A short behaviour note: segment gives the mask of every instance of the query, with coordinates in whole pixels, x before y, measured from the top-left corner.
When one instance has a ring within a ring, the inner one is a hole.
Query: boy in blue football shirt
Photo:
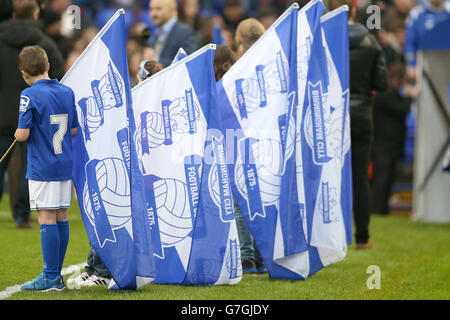
[[[41,242],[44,266],[43,271],[38,277],[29,284],[23,286],[21,290],[32,290],[45,291],[54,290],[61,291],[66,287],[60,273],[69,239],[68,210],[71,200],[72,158],[72,149],[71,136],[75,135],[77,130],[77,120],[74,94],[72,90],[55,79],[51,80],[48,75],[50,66],[45,51],[37,46],[24,47],[19,55],[18,66],[24,80],[30,87],[21,92],[18,129],[14,135],[18,142],[28,141],[27,173],[25,177],[29,180],[30,210],[37,210],[41,234]]]

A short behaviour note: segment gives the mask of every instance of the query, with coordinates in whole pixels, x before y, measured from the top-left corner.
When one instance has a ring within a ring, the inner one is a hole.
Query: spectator
[[[372,187],[372,212],[378,214],[387,215],[389,212],[388,203],[394,181],[397,161],[401,158],[403,153],[406,128],[406,118],[410,108],[412,92],[405,87],[406,81],[406,73],[404,63],[400,62],[395,62],[389,65],[388,74],[389,89],[385,92],[377,93],[374,100],[374,139],[372,151],[373,170]]]
[[[232,46],[233,42],[234,30],[233,31],[224,24],[223,17],[219,15],[212,15],[210,16],[202,17],[200,21],[200,29],[197,35],[200,46],[201,47],[210,43],[213,43],[214,26],[219,26],[222,30],[222,36],[225,45]]]
[[[39,15],[39,7],[36,0],[14,0],[13,5],[13,19],[3,22],[0,26],[0,88],[1,112],[2,116],[0,122],[0,153],[3,154],[12,143],[14,134],[18,121],[17,107],[19,100],[20,92],[26,88],[27,86],[16,66],[17,61],[20,50],[25,46],[30,45],[38,45],[46,51],[51,66],[50,75],[51,78],[61,79],[64,73],[64,60],[55,43],[39,29],[37,22]],[[29,228],[29,214],[30,210],[28,196],[28,184],[25,178],[26,168],[27,151],[26,144],[20,144],[21,154],[21,162],[22,168],[20,176],[18,198],[16,203],[12,203],[13,216],[16,223],[16,228]],[[5,171],[9,164],[10,158],[8,156],[0,166],[0,197],[3,192],[4,177]]]
[[[130,38],[127,42],[127,57],[128,65],[130,80],[130,84],[132,87],[136,85],[138,80],[135,76],[139,71],[139,65],[142,60],[143,47],[138,43],[135,43],[135,40],[131,39]]]
[[[196,31],[200,31],[200,17],[199,15],[200,11],[200,7],[199,0],[180,0],[179,5],[179,10],[178,17],[179,15],[179,20],[189,26]]]
[[[260,37],[261,35],[257,32],[249,32],[248,34],[244,35],[243,40],[237,51],[237,57],[240,58]]]
[[[61,14],[71,5],[72,5],[72,1],[70,0],[51,0],[49,1],[45,1],[48,3],[48,7],[44,8],[53,12]]]
[[[242,42],[245,35],[251,34],[258,39],[265,31],[265,29],[261,22],[260,22],[254,18],[249,18],[242,21],[238,26],[236,30],[234,41],[235,41],[235,49],[239,58],[243,53],[242,46]]]
[[[216,81],[219,81],[223,76],[231,67],[234,63],[236,59],[236,57],[233,51],[228,46],[224,45],[218,45],[216,48],[214,59],[214,68]]]
[[[183,48],[189,55],[197,49],[197,41],[195,33],[193,29],[187,25],[179,21],[178,22],[177,4],[175,0],[152,0],[150,3],[150,15],[153,22],[158,28],[149,40],[156,54],[156,59],[164,65],[170,65],[173,59],[180,48]]]
[[[12,0],[0,0],[0,22],[6,20],[10,19],[12,17],[13,9]]]
[[[20,145],[16,145],[15,149],[10,155],[8,171],[9,193],[11,208],[13,208],[17,200],[18,186],[18,182],[20,181],[21,167]],[[13,8],[13,0],[0,0],[0,21],[8,20],[12,18]]]
[[[84,50],[93,39],[97,35],[98,31],[95,27],[88,27],[83,29],[79,35],[72,38],[72,47],[68,49],[68,55],[66,60],[65,69],[66,73],[75,62]]]
[[[385,31],[384,29],[380,29],[378,33],[378,38],[383,50],[385,57],[386,61],[386,65],[390,65],[391,63],[400,61],[400,62],[404,61],[403,49],[404,45],[404,36],[405,32],[404,23],[397,19],[397,22],[391,24],[391,31]]]
[[[43,23],[43,30],[47,36],[49,36],[57,45],[64,57],[68,56],[67,55],[65,44],[66,39],[62,35],[60,31],[62,25],[61,14],[49,10],[41,11],[40,19]]]
[[[387,66],[392,62],[404,60],[403,54],[404,32],[405,21],[409,11],[415,4],[414,0],[394,0],[391,5],[386,5],[382,15],[381,24],[381,28],[376,34],[385,54],[386,64]]]
[[[79,4],[77,0],[52,0],[44,1],[40,0],[41,6],[41,11],[40,20],[42,20],[44,27],[44,32],[51,37],[58,45],[65,58],[68,56],[73,40],[79,36],[83,29],[94,26],[93,12],[85,7],[79,7]],[[98,5],[99,1],[95,1],[96,5]],[[75,16],[79,12],[81,16]]]
[[[222,36],[224,43],[224,45],[226,45],[231,48],[233,47],[234,39],[234,31],[229,28],[230,27],[224,26],[222,30]]]
[[[271,8],[265,8],[267,9],[262,9],[258,11],[257,17],[258,21],[260,21],[266,30],[277,20],[279,15],[278,14],[275,9]]]
[[[415,7],[409,14],[406,22],[405,41],[404,52],[407,64],[407,68],[408,74],[411,79],[415,80],[416,76],[416,55],[418,50],[424,48],[437,50],[449,48],[450,42],[450,37],[440,33],[435,33],[435,36],[431,37],[430,32],[431,30],[440,25],[443,32],[448,32],[450,23],[450,2],[442,0],[424,0],[423,3]]]
[[[272,8],[280,15],[291,5],[295,2],[299,5],[299,8],[301,8],[309,2],[311,0],[259,0],[258,10],[259,9]]]
[[[392,5],[388,5],[384,11],[382,16],[381,23],[382,28],[389,32],[393,32],[398,23],[404,24],[408,15],[410,11],[416,4],[414,0],[393,0]]]
[[[354,217],[355,225],[356,249],[368,249],[372,247],[369,241],[370,201],[370,190],[368,178],[368,170],[370,159],[370,152],[373,136],[372,91],[377,90],[383,91],[387,89],[387,79],[385,62],[382,50],[375,38],[364,26],[354,21],[356,10],[351,0],[329,0],[329,9],[333,10],[344,4],[349,6],[349,26],[350,66],[350,106],[352,158],[353,200]]]
[[[260,38],[262,34],[258,32],[255,32],[251,31],[249,32],[243,36],[243,39],[241,45],[242,53],[244,53],[249,50],[252,45]]]
[[[144,60],[140,63],[139,70],[139,71],[136,77],[139,84],[145,80],[163,69],[164,69],[164,66],[159,62],[154,60],[148,61],[149,60]]]
[[[248,17],[245,12],[245,10],[240,0],[225,0],[225,4],[223,12],[224,21],[226,26],[227,26],[233,30],[237,30],[236,29],[240,22]]]
[[[261,4],[261,1],[259,0],[241,0],[242,5],[244,8],[244,10],[248,16],[253,17],[256,15],[257,10]]]
[[[131,83],[131,87],[137,84],[138,80],[135,75],[139,73],[140,63],[143,60],[153,60],[155,56],[153,49],[149,47],[146,41],[145,34],[147,30],[145,24],[141,23],[136,23],[129,29],[129,38],[126,43],[127,51],[128,64]]]

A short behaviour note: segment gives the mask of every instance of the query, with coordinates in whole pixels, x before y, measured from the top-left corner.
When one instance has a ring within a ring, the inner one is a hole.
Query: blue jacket
[[[422,2],[424,3],[418,5],[411,10],[406,21],[404,53],[408,66],[416,66],[416,55],[418,50],[450,50],[450,0],[445,0],[443,10],[437,11],[431,7],[427,0]]]

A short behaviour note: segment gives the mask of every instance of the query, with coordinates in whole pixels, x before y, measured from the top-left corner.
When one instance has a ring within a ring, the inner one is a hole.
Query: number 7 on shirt
[[[50,115],[50,122],[52,125],[54,124],[58,125],[58,129],[54,135],[53,138],[53,145],[55,154],[61,154],[62,152],[62,141],[67,131],[68,121],[68,114],[59,114],[57,115]]]

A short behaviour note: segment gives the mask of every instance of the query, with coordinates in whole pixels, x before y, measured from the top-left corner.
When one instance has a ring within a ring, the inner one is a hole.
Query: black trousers
[[[373,168],[373,174],[371,186],[372,206],[372,211],[373,213],[386,215],[389,214],[389,199],[392,192],[392,187],[395,179],[396,165],[398,158],[397,153],[393,154],[392,150],[387,149],[374,146],[372,154]]]
[[[29,197],[28,182],[26,178],[27,162],[27,143],[20,143],[21,159],[21,170],[20,177],[18,183],[18,190],[17,199],[15,203],[11,203],[11,207],[13,212],[13,215],[15,222],[28,222],[30,214]],[[0,165],[0,199],[2,198],[4,187],[5,174],[10,163],[10,161],[13,150],[12,149],[8,155]],[[0,157],[4,154],[14,140],[11,136],[6,136],[0,135]],[[14,190],[9,191],[14,193]]]
[[[370,160],[370,154],[373,137],[373,124],[372,119],[351,119],[352,166],[353,190],[353,213],[355,225],[355,235],[356,243],[367,243],[369,239],[370,205],[370,189],[368,177],[368,171]]]

